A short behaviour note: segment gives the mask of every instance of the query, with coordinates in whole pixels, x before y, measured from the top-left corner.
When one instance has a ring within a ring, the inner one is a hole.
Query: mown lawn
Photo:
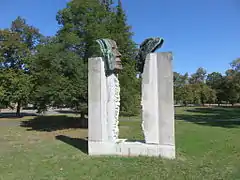
[[[213,180],[217,179],[230,180],[235,180],[240,179],[240,108],[176,108],[176,136],[177,160],[167,160],[159,158],[141,157],[91,157],[87,155],[87,130],[79,128],[77,117],[61,116],[29,117],[22,118],[20,121],[15,119],[0,119],[0,180],[63,180],[101,179],[105,180],[120,179],[155,179],[159,180],[166,179],[172,180],[179,179],[190,179]],[[141,122],[137,119],[130,118],[128,122],[124,117],[120,124],[120,129],[121,137],[133,139],[141,139],[142,135],[140,127]]]

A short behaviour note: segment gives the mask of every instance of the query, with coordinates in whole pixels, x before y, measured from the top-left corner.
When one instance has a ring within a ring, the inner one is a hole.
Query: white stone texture
[[[114,142],[115,143],[117,141],[119,132],[118,125],[118,121],[120,106],[120,89],[119,82],[118,78],[116,74],[113,74],[107,77],[107,99],[108,97],[107,104],[107,114],[108,132],[108,138],[110,142]]]
[[[149,54],[146,59],[142,76],[142,103],[141,101],[142,109],[142,128],[145,139],[145,142],[151,144],[157,144],[159,143],[158,128],[158,99],[157,101],[158,94],[157,73],[158,69],[157,68],[157,55],[155,54]]]
[[[173,83],[172,60],[172,54],[167,52],[165,53],[152,53],[148,55],[145,62],[144,71],[142,75],[142,122],[142,127],[144,134],[146,144],[151,144],[168,145],[175,146],[175,140],[174,136],[175,132],[174,125],[175,125],[174,118],[174,112],[173,89]]]
[[[122,142],[118,143],[102,142],[91,142],[89,141],[88,149],[89,155],[96,155],[94,156],[102,155],[106,155],[127,156],[150,156],[166,158],[170,159],[174,159],[175,157],[175,146],[167,145],[148,144],[140,142]]]
[[[114,130],[114,136],[117,140],[119,136],[119,121],[120,105],[120,85],[118,77],[118,75],[116,75],[114,79],[115,81],[115,120],[114,118],[115,125],[114,123],[115,127],[113,128]]]
[[[88,61],[88,137],[89,141],[95,141],[104,142],[108,141],[107,120],[107,92],[106,79],[105,72],[104,63],[103,59],[99,57],[100,58],[90,58]]]
[[[106,141],[114,143],[118,140],[119,129],[118,128],[119,121],[120,101],[120,87],[118,77],[116,74],[113,74],[107,77],[106,77],[103,58],[90,58],[88,66],[89,70],[88,79],[88,91],[89,101],[88,116],[89,114],[88,121],[88,132],[90,141],[98,141],[103,142],[101,141],[107,142]]]

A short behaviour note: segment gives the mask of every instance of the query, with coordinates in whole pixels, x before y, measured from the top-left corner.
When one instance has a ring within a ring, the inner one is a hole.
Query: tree
[[[194,93],[191,85],[187,84],[186,84],[182,87],[181,88],[181,99],[184,105],[187,106],[189,104],[193,103],[194,99]]]
[[[192,87],[193,93],[193,103],[198,104],[212,103],[215,102],[216,98],[216,90],[212,88],[211,88],[210,84],[213,86],[216,84],[215,80],[215,76],[218,77],[218,74],[211,74],[206,78],[207,74],[206,70],[200,67],[200,68],[197,69],[196,73],[192,74],[189,80],[190,86]]]
[[[65,106],[80,110],[82,116],[87,113],[88,93],[87,72],[88,74],[87,62],[88,58],[91,54],[91,47],[95,45],[95,40],[101,37],[107,37],[108,33],[106,26],[109,22],[109,12],[96,0],[73,0],[67,4],[66,8],[58,12],[57,16],[57,20],[61,27],[56,36],[52,38],[46,38],[45,42],[38,46],[36,58],[34,60],[32,67],[36,83],[34,97],[34,101],[36,106],[40,112],[46,110],[48,106]]]
[[[203,105],[206,103],[215,103],[217,97],[216,96],[216,91],[205,84],[203,84],[199,87],[200,91],[200,96],[202,106]]]
[[[124,10],[123,10],[121,1],[120,0],[118,1],[118,5],[116,8],[116,14],[113,15],[117,18],[113,18],[113,22],[110,27],[110,31],[113,35],[113,39],[117,42],[119,49],[122,54],[122,59],[121,57],[122,63],[124,68],[122,72],[120,73],[119,78],[121,86],[121,112],[124,112],[125,114],[132,115],[137,114],[139,113],[140,103],[140,85],[141,79],[136,79],[137,73],[135,67],[136,65],[134,60],[135,56],[136,48],[135,44],[132,39],[133,32],[132,34],[131,29],[131,28],[126,22],[127,19]],[[120,36],[118,35],[121,34]]]
[[[56,36],[58,43],[62,44],[66,53],[72,53],[76,55],[74,59],[78,62],[78,66],[80,67],[82,75],[78,75],[81,77],[81,86],[76,86],[74,93],[72,90],[72,97],[75,97],[75,102],[78,102],[78,105],[83,104],[87,104],[87,63],[88,59],[92,54],[93,47],[96,47],[95,40],[102,38],[110,38],[116,41],[122,56],[122,61],[124,69],[119,76],[121,87],[121,110],[130,113],[136,113],[140,104],[139,89],[139,81],[136,77],[135,64],[133,60],[135,49],[134,51],[135,45],[131,39],[132,34],[130,31],[130,27],[126,25],[126,17],[120,2],[116,9],[110,10],[107,8],[103,8],[103,5],[97,0],[73,0],[67,4],[67,7],[59,12],[57,16],[58,23],[62,26]],[[80,96],[79,94],[80,88],[84,90]],[[72,84],[76,84],[79,82],[75,82]],[[81,68],[85,66],[85,69]]]
[[[231,62],[230,64],[232,68],[235,72],[240,72],[240,58],[237,58],[237,59]]]
[[[204,83],[206,76],[207,73],[205,69],[200,67],[200,68],[197,69],[196,73],[192,74],[189,80],[189,83],[192,84],[200,83]]]
[[[201,89],[202,83],[197,83],[195,84],[189,84],[190,88],[192,91],[193,96],[192,97],[192,103],[198,105],[199,105],[203,102],[200,101],[202,101],[201,99],[201,95],[202,87]]]
[[[239,97],[240,97],[238,88],[237,87],[233,80],[229,77],[226,77],[225,81],[225,85],[224,89],[227,97],[226,97],[228,102],[232,104],[233,105],[239,101]]]
[[[48,39],[48,42],[38,46],[36,55],[31,68],[32,69],[35,82],[33,98],[34,103],[40,113],[46,111],[48,106],[60,107],[65,106],[73,108],[77,110],[82,110],[81,113],[86,113],[87,103],[87,86],[86,82],[87,76],[87,69],[86,64],[84,64],[76,53],[65,48],[65,43],[59,42],[58,38]]]
[[[219,89],[221,85],[223,78],[222,74],[218,72],[214,72],[212,73],[207,75],[206,84],[214,89]]]
[[[226,95],[224,91],[224,78],[221,73],[217,72],[213,72],[213,73],[207,75],[206,84],[216,92],[216,99],[218,103],[218,105],[220,105],[222,101],[226,100]]]
[[[174,86],[179,87],[184,85],[188,83],[188,73],[186,73],[183,75],[179,74],[181,73],[174,72],[173,74],[174,78]]]
[[[223,85],[224,91],[225,93],[227,97],[226,96],[227,101],[231,103],[233,105],[238,102],[239,102],[240,96],[240,73],[238,71],[237,67],[235,63],[236,63],[236,61],[232,61],[234,62],[230,64],[235,64],[235,65],[231,67],[233,67],[233,69],[228,69],[225,74],[227,75],[224,78],[224,87]]]
[[[183,75],[182,75],[179,73],[175,72],[173,73],[174,79],[173,78],[174,84],[174,97],[175,103],[181,103],[185,100],[184,99],[182,95],[183,88],[188,82],[188,74],[186,73]]]
[[[4,102],[4,96],[6,93],[5,89],[4,88],[1,84],[0,87],[0,111],[1,113],[1,109],[7,106],[6,105]],[[1,77],[0,79],[2,79]],[[1,76],[1,75],[0,74],[0,76]]]
[[[41,36],[37,29],[33,27],[28,25],[24,19],[17,17],[17,19],[12,22],[10,29],[0,30],[0,69],[2,73],[1,80],[0,78],[1,84],[1,89],[4,89],[4,93],[1,100],[6,106],[10,106],[12,102],[13,103],[17,103],[17,113],[16,111],[17,116],[20,116],[20,110],[23,104],[27,102],[31,93],[32,82],[31,79],[31,73],[29,69],[30,62],[33,55],[36,44],[40,41]]]
[[[111,0],[99,0],[99,2],[108,10],[106,11],[111,11],[111,6],[113,3],[113,1]]]
[[[111,23],[112,13],[103,8],[99,1],[95,0],[73,0],[67,4],[66,8],[58,12],[57,19],[58,23],[63,27],[58,31],[57,36],[60,42],[64,44],[65,48],[70,51],[75,52],[84,63],[87,63],[87,61],[92,52],[90,52],[91,46],[95,45],[95,40],[101,38],[112,38],[111,34],[107,28]]]

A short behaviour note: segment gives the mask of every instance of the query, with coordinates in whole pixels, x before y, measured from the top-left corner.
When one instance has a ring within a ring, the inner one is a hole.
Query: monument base
[[[98,142],[88,141],[88,151],[89,155],[96,156],[106,155],[127,156],[149,156],[160,157],[170,159],[175,159],[175,146],[171,145],[170,145],[148,144],[136,141],[136,142],[119,141],[119,143],[102,142]]]

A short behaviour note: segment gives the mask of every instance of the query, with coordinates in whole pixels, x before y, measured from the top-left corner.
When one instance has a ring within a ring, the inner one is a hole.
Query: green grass
[[[36,118],[32,117],[21,118],[22,126],[1,126],[1,121],[7,121],[0,118],[0,180],[45,180],[58,180],[101,179],[106,180],[111,179],[144,179],[148,180],[155,179],[159,180],[166,179],[174,180],[177,179],[188,179],[213,180],[217,179],[232,180],[240,179],[240,109],[224,108],[176,108],[176,138],[177,156],[176,160],[167,160],[159,158],[141,157],[91,157],[86,154],[86,145],[87,130],[78,128],[76,124],[77,119],[73,117],[61,116]],[[120,129],[121,137],[133,139],[142,139],[139,119],[131,119],[128,121],[125,120],[120,123]],[[11,120],[11,124],[14,121],[20,120]]]

